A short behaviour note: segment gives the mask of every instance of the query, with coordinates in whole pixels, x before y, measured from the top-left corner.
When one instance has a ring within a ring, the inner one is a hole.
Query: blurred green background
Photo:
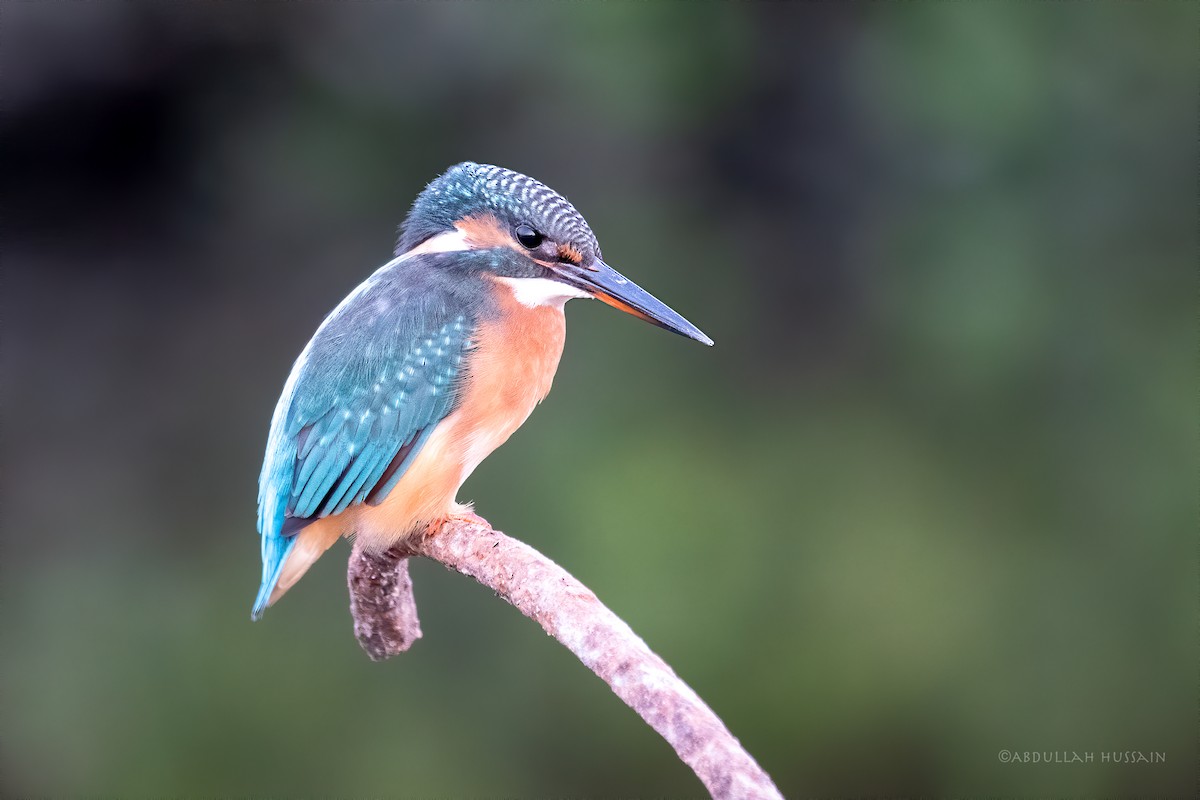
[[[292,361],[325,313],[391,253],[395,227],[426,180],[465,158],[523,170],[567,194],[593,224],[608,260],[695,321],[718,342],[710,351],[590,303],[571,303],[568,347],[550,400],[463,488],[484,517],[553,557],[594,589],[711,704],[788,795],[1191,795],[1197,784],[1197,41],[1194,3],[991,3],[822,4],[5,4],[0,10],[3,161],[3,778],[8,796],[699,796],[703,789],[663,742],[538,627],[473,583],[426,562],[414,569],[426,637],[406,656],[372,664],[352,639],[340,544],[259,624],[248,620],[260,569],[254,524],[257,474],[270,413]],[[1095,753],[1091,764],[1003,764],[999,750]],[[1104,763],[1102,751],[1165,752],[1165,764]]]

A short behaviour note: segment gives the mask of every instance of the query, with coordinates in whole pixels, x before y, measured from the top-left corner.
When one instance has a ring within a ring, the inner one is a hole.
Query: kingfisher
[[[380,552],[470,510],[456,502],[457,491],[478,465],[523,423],[549,391],[565,343],[565,302],[573,298],[593,298],[653,324],[711,346],[714,342],[688,321],[604,262],[595,235],[580,213],[562,195],[526,175],[495,166],[466,162],[451,167],[421,191],[401,227],[394,258],[361,283],[326,317],[294,363],[273,414],[259,484],[258,519],[263,567],[261,584],[251,612],[254,620],[281,597],[340,536],[354,536],[368,552]]]

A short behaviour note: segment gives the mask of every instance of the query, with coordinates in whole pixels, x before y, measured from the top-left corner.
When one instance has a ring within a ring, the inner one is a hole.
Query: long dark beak
[[[565,281],[592,294],[606,304],[660,327],[710,346],[714,342],[690,322],[656,298],[603,262],[598,260],[589,267],[574,267],[557,270]]]

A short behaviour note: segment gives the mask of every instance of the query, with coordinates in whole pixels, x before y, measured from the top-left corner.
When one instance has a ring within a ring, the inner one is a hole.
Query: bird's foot
[[[487,521],[475,513],[471,504],[461,504],[455,503],[446,514],[430,522],[425,528],[424,535],[428,537],[435,534],[448,524],[461,523],[476,525],[488,525]]]

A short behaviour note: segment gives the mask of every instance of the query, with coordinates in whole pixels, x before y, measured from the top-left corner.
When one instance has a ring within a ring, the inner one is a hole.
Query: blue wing
[[[342,512],[353,504],[381,502],[396,484],[433,429],[453,409],[457,379],[473,326],[468,315],[434,284],[420,284],[423,271],[394,261],[363,283],[326,318],[294,366],[274,414],[260,479],[258,529],[262,538],[263,577],[251,616],[261,616],[304,521]]]

